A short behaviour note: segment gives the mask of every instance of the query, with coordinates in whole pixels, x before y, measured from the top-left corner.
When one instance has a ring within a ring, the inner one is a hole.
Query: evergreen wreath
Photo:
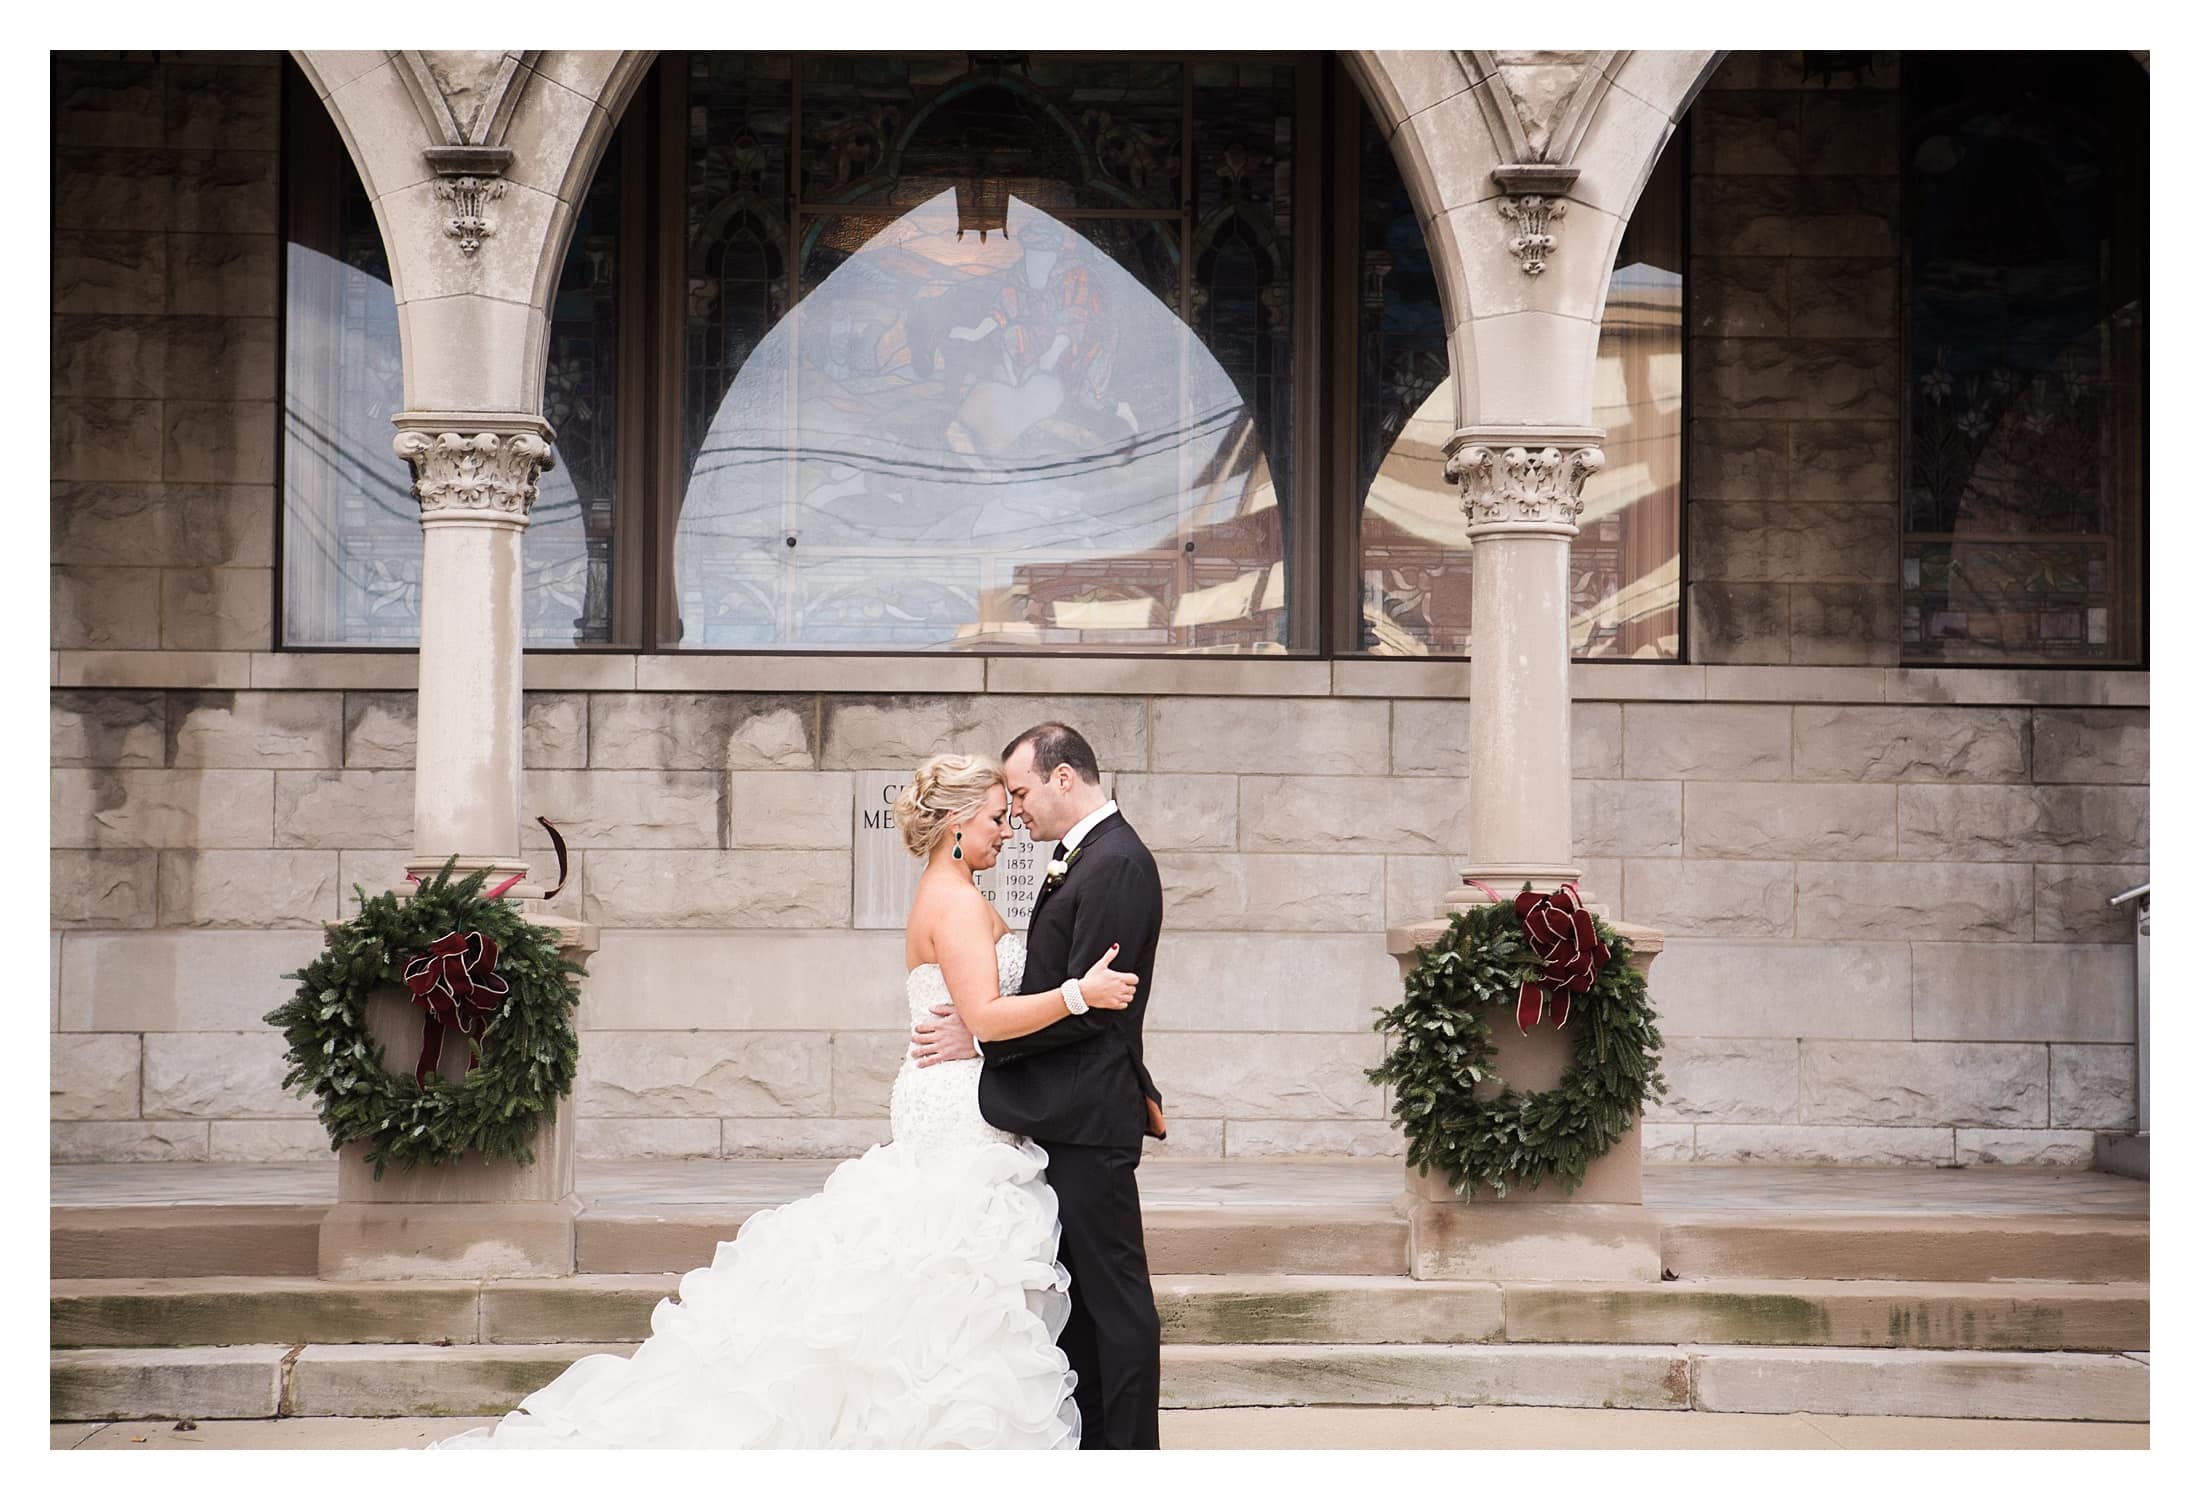
[[[1505,1085],[1493,1067],[1494,1047],[1485,1010],[1518,1005],[1522,1030],[1539,1016],[1554,967],[1548,944],[1531,943],[1531,923],[1550,925],[1541,899],[1524,890],[1519,903],[1499,901],[1454,914],[1445,933],[1427,947],[1406,978],[1403,1002],[1379,1013],[1373,1028],[1392,1037],[1391,1051],[1367,1078],[1394,1087],[1392,1112],[1408,1141],[1407,1164],[1440,1173],[1466,1199],[1483,1187],[1502,1197],[1514,1186],[1533,1187],[1548,1178],[1578,1189],[1591,1162],[1605,1154],[1633,1124],[1646,1100],[1666,1090],[1658,1065],[1662,1042],[1643,976],[1630,965],[1631,945],[1592,915],[1578,913],[1610,955],[1572,998],[1561,991],[1555,1017],[1562,1026],[1573,998],[1573,1060],[1553,1089],[1525,1094]],[[1495,1083],[1495,1097],[1478,1098],[1477,1087]]]
[[[361,1139],[373,1142],[365,1158],[379,1179],[386,1163],[441,1165],[472,1151],[525,1164],[534,1161],[531,1138],[573,1088],[579,1047],[572,1015],[584,966],[561,955],[556,932],[527,922],[513,905],[480,896],[487,870],[452,884],[453,860],[407,898],[386,891],[371,897],[355,884],[362,908],[350,922],[329,925],[327,946],[302,970],[282,976],[301,981],[292,999],[262,1018],[286,1034],[289,1069],[281,1087],[317,1101],[333,1149]],[[425,1010],[426,1041],[416,1073],[390,1072],[365,1023],[369,996],[393,988],[405,991]],[[447,1024],[469,1035],[474,1059],[462,1079],[450,1080],[432,1071]]]

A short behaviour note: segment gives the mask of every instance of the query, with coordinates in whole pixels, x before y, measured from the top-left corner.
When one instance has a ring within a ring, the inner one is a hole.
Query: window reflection
[[[395,298],[384,250],[365,190],[323,116],[326,138],[293,141],[294,167],[315,153],[312,170],[293,170],[293,193],[310,198],[314,171],[335,187],[318,214],[301,204],[287,252],[284,405],[283,641],[292,646],[410,647],[418,644],[422,531],[408,467],[392,450],[393,418],[403,405],[403,389]],[[552,307],[543,410],[556,431],[556,466],[543,474],[523,546],[524,640],[534,647],[611,642],[611,552],[617,455],[616,432],[618,152],[607,152],[577,226]]]
[[[957,54],[923,56],[696,54],[687,63],[687,479],[673,526],[676,599],[663,628],[684,647],[1283,651],[1290,627],[1286,580],[1293,359],[1292,174],[1299,75],[1292,63]]]
[[[1445,448],[1457,421],[1436,274],[1398,169],[1373,119],[1363,114],[1359,277],[1362,293],[1358,399],[1360,650],[1375,655],[1471,655],[1472,562],[1456,487],[1444,478]],[[1683,353],[1679,154],[1669,149],[1652,174],[1622,241],[1608,293],[1595,370],[1592,421],[1605,429],[1606,467],[1589,481],[1571,555],[1570,641],[1576,658],[1679,658],[1681,416]]]
[[[1083,233],[1017,197],[1008,201],[1006,235],[959,233],[957,194],[948,190],[889,223],[852,248],[749,356],[702,438],[678,527],[675,558],[688,645],[1184,644],[1216,626],[1281,612],[1274,498],[1249,409],[1234,381],[1169,307]],[[1218,539],[1223,564],[1201,567],[1200,544]]]

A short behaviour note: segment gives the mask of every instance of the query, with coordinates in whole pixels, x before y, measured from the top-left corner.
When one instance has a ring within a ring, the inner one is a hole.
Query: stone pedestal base
[[[1446,1201],[1433,1201],[1414,1191],[1401,1200],[1409,1218],[1410,1275],[1419,1280],[1658,1282],[1662,1269],[1659,1220],[1638,1204],[1532,1203],[1478,1198],[1469,1204],[1446,1193]]]
[[[387,1166],[379,1182],[365,1160],[367,1145],[355,1142],[339,1152],[338,1203],[321,1221],[317,1257],[318,1272],[324,1279],[361,1280],[455,1279],[569,1276],[575,1272],[575,1220],[582,1206],[574,1188],[575,1110],[569,1097],[532,1140],[534,1162],[486,1161],[471,1152],[444,1166]],[[367,1025],[391,1066],[410,1066],[421,1044],[422,1016],[400,991],[369,998]],[[530,907],[528,920],[559,931],[564,956],[583,961],[598,946],[595,927],[548,917]],[[437,1069],[449,1078],[463,1075],[468,1040],[454,1030],[447,1034]]]
[[[548,1202],[451,1203],[339,1203],[321,1222],[317,1272],[323,1279],[380,1281],[424,1279],[437,1280],[571,1276],[575,1269],[575,1221],[581,1206],[576,1194]]]
[[[1410,1272],[1416,1279],[1522,1281],[1658,1281],[1662,1271],[1659,1222],[1642,1205],[1642,1158],[1639,1120],[1604,1156],[1591,1163],[1580,1186],[1571,1192],[1554,1182],[1511,1191],[1503,1199],[1484,1189],[1471,1200],[1461,1200],[1443,1179],[1410,1168],[1400,1206],[1410,1220]],[[1509,1014],[1490,1016],[1497,1074],[1519,1091],[1532,1092],[1552,1088],[1572,1059],[1573,1033],[1542,1024],[1522,1034]],[[1417,962],[1421,951],[1447,929],[1448,919],[1391,930],[1388,947],[1405,971]],[[1633,965],[1644,974],[1664,944],[1659,931],[1615,923],[1612,928],[1633,945]]]

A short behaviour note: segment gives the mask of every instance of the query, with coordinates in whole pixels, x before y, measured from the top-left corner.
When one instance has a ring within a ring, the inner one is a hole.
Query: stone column
[[[540,473],[552,466],[549,426],[537,416],[402,412],[395,449],[412,466],[424,533],[420,635],[414,850],[407,871],[425,879],[455,853],[461,873],[488,868],[490,885],[528,869],[520,854],[522,699],[522,542]]]
[[[1571,821],[1569,579],[1570,550],[1587,478],[1602,467],[1601,428],[1464,428],[1448,443],[1447,475],[1461,484],[1473,569],[1468,872],[1509,895],[1525,880],[1544,890],[1579,877],[1572,855]],[[1450,903],[1461,907],[1483,899],[1462,884]]]

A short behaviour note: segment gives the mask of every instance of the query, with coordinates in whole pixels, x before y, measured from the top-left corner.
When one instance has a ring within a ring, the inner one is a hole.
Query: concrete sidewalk
[[[1735,1414],[1551,1408],[1379,1408],[1309,1407],[1162,1411],[1162,1442],[1168,1449],[2147,1449],[2148,1424]],[[478,1418],[295,1418],[257,1421],[207,1421],[181,1433],[169,1422],[52,1424],[53,1449],[407,1449],[484,1423]]]

